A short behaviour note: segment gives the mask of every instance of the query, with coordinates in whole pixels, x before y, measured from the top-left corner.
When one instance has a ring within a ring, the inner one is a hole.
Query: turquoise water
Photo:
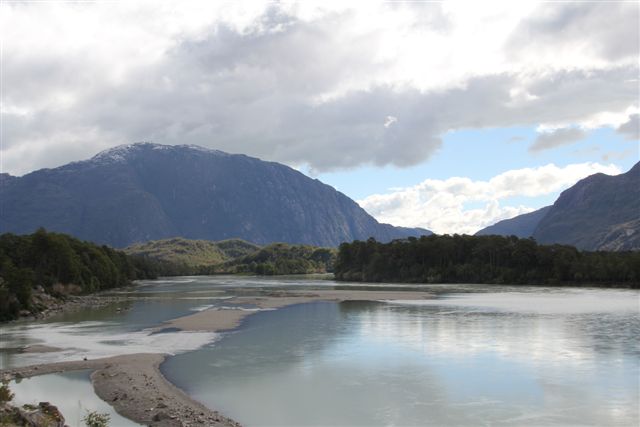
[[[276,425],[280,426],[533,425],[639,425],[640,379],[640,295],[639,291],[472,285],[433,285],[423,287],[437,295],[432,301],[312,303],[259,312],[247,318],[237,330],[223,334],[175,332],[156,334],[152,331],[164,321],[204,309],[229,305],[228,299],[237,293],[250,294],[265,289],[331,289],[337,282],[299,277],[280,278],[218,277],[190,277],[144,282],[132,290],[120,292],[128,301],[97,309],[89,309],[39,322],[14,323],[0,327],[0,367],[138,352],[166,352],[172,354],[161,368],[167,377],[201,402],[249,426]],[[52,384],[45,390],[58,390],[51,402],[74,399],[64,376],[41,376]],[[40,343],[65,349],[57,353],[20,354],[20,346]],[[73,379],[92,390],[87,375]],[[406,285],[383,284],[370,287],[402,288]]]

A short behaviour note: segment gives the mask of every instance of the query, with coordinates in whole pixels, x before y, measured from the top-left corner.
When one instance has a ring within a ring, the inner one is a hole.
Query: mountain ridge
[[[540,221],[548,212],[551,208],[551,206],[547,206],[537,210],[508,219],[503,220],[480,230],[474,234],[477,236],[480,235],[501,235],[505,236],[514,235],[521,238],[531,237]]]
[[[609,175],[598,173],[588,176],[562,192],[553,205],[545,207],[533,212],[502,221],[478,231],[475,235],[515,235],[519,237],[532,237],[541,244],[549,244],[558,243],[571,245],[583,250],[596,250],[619,251],[640,249],[640,161],[627,172],[617,175]]]
[[[196,146],[179,146],[145,143],[120,145],[103,151],[90,158],[50,169],[42,169],[22,176],[3,179],[9,183],[0,187],[4,207],[0,214],[0,230],[22,234],[32,232],[41,226],[53,231],[64,232],[86,240],[122,247],[135,243],[178,236],[190,239],[219,240],[238,238],[259,244],[278,242],[309,244],[320,246],[336,246],[342,242],[373,237],[382,241],[431,233],[427,230],[398,228],[379,223],[352,200],[332,187],[311,178],[287,166],[239,154],[231,154]]]
[[[640,249],[638,234],[640,230],[637,226],[640,218],[640,162],[637,162],[628,172],[613,176],[600,173],[588,176],[562,192],[549,211],[538,224],[532,236],[542,244],[557,243],[569,244],[584,250],[598,250],[611,243],[612,233],[617,235],[617,242],[611,246],[623,249]],[[627,230],[621,233],[615,231],[621,227]],[[629,240],[628,245],[623,240]]]

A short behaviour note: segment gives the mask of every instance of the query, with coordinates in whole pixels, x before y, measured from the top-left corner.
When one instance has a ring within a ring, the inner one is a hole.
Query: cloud
[[[640,114],[633,114],[628,117],[628,121],[622,124],[617,128],[617,132],[623,135],[626,139],[635,140],[640,140]]]
[[[512,58],[520,58],[527,55],[527,50],[523,50],[522,46],[536,49],[540,55],[529,59],[532,61],[550,61],[561,66],[572,64],[581,68],[585,63],[592,64],[599,60],[601,64],[622,59],[631,59],[636,60],[640,49],[638,34],[638,4],[624,4],[620,2],[567,2],[562,4],[542,3],[528,16],[520,22],[507,43],[508,49]]]
[[[388,128],[398,121],[397,117],[391,116],[387,116],[385,119],[384,127],[387,128]]]
[[[497,222],[536,209],[528,206],[502,206],[500,202],[515,197],[528,197],[532,198],[556,193],[571,186],[584,177],[600,172],[614,175],[620,173],[619,169],[612,164],[606,165],[595,163],[582,163],[559,167],[552,164],[535,168],[527,168],[507,171],[494,177],[487,181],[476,181],[462,177],[454,177],[444,180],[428,179],[414,186],[394,190],[387,194],[375,194],[357,202],[379,221],[403,226],[427,228],[437,233],[461,233],[472,234],[480,229]],[[468,208],[469,204],[476,205],[481,204],[481,207]]]
[[[550,149],[565,145],[572,144],[585,138],[587,135],[584,130],[577,128],[561,128],[555,130],[541,133],[536,139],[530,147],[528,151],[536,152]]]
[[[169,1],[140,1],[114,4],[2,3],[0,35],[3,39],[2,169],[15,174],[84,158],[112,145],[143,140],[172,144],[191,143],[287,163],[294,166],[305,165],[316,172],[370,165],[410,166],[426,161],[441,146],[444,133],[458,129],[562,123],[574,124],[607,112],[618,114],[637,104],[638,61],[627,53],[634,46],[627,32],[637,5],[616,3],[606,7],[527,4],[473,7],[456,3],[304,4],[189,2],[179,8]],[[555,46],[581,53],[569,62],[561,55],[551,55]],[[620,28],[605,23],[621,18]],[[595,27],[582,33],[575,28]]]

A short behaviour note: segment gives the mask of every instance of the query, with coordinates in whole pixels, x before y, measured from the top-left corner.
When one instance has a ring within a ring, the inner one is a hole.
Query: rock
[[[56,406],[52,405],[48,402],[40,402],[37,408],[33,409],[25,407],[21,408],[16,408],[15,415],[20,422],[18,425],[22,425],[30,427],[65,427],[65,419]]]
[[[170,419],[170,415],[163,411],[160,411],[156,413],[152,418],[153,421],[161,421],[163,420]]]
[[[167,405],[165,403],[161,402],[159,403],[158,403],[156,407],[159,408],[167,408]]]

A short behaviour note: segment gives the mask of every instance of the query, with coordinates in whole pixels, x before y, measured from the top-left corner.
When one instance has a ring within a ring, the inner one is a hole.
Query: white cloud
[[[497,3],[333,2],[183,2],[157,0],[128,2],[13,2],[0,4],[0,36],[3,40],[2,153],[4,171],[19,173],[86,157],[106,147],[144,139],[162,143],[192,143],[325,171],[368,164],[406,166],[426,161],[439,147],[443,133],[458,129],[562,123],[564,127],[586,124],[619,126],[637,104],[637,4],[623,3]],[[399,117],[392,124],[387,117]]]
[[[427,228],[437,233],[459,233],[472,234],[480,229],[501,220],[534,210],[534,208],[525,206],[502,206],[499,201],[514,197],[536,197],[556,193],[571,186],[584,177],[600,172],[612,175],[619,174],[620,170],[614,164],[582,163],[559,167],[552,164],[535,168],[527,168],[507,171],[496,176],[487,181],[476,181],[462,177],[454,177],[444,180],[428,179],[414,186],[394,190],[387,194],[375,194],[357,202],[379,221],[402,226]],[[482,203],[482,207],[469,209],[465,205]]]
[[[398,121],[397,117],[391,116],[387,116],[385,119],[384,127],[387,128],[388,128]]]

